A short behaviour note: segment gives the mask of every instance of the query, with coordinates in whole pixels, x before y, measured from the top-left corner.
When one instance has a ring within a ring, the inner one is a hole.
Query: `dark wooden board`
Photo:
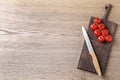
[[[105,72],[105,71],[107,64],[111,49],[111,48],[113,41],[110,43],[105,43],[107,42],[101,43],[100,44],[97,40],[97,37],[94,36],[93,32],[90,28],[90,26],[93,22],[94,17],[92,17],[90,18],[90,22],[88,28],[88,30],[87,31],[93,47],[96,55],[98,59],[98,63],[99,62],[102,73],[103,75]],[[96,73],[95,69],[93,65],[92,59],[88,51],[85,41],[84,42],[80,58],[78,66],[78,69],[80,69],[95,73]],[[110,35],[112,35],[113,39],[114,37],[114,36],[117,25],[116,23],[109,21],[105,19],[102,19],[102,21],[105,25],[108,30]]]

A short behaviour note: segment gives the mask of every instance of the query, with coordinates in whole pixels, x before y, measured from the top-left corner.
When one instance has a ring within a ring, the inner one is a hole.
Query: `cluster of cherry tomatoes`
[[[94,34],[97,38],[98,36],[98,41],[101,42],[105,42],[103,41],[110,42],[112,41],[112,37],[113,36],[109,35],[108,31],[105,27],[105,26],[101,21],[99,18],[94,18],[94,23],[90,25],[90,27],[94,32]]]

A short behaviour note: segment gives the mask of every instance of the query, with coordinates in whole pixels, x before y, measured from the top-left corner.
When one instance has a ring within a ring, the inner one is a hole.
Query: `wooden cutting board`
[[[97,40],[97,37],[94,36],[93,32],[90,28],[90,26],[93,22],[93,19],[96,17],[91,17],[90,20],[89,24],[88,29],[87,31],[93,47],[99,63],[100,65],[100,69],[101,67],[102,74],[104,74],[107,66],[107,64],[109,57],[111,49],[111,48],[113,41],[110,43],[105,43],[107,42],[101,43],[100,44]],[[81,53],[78,65],[78,69],[80,69],[91,72],[96,73],[92,60],[92,59],[88,51],[88,49],[86,45],[85,40],[83,46]],[[108,20],[107,19],[107,18],[112,6],[110,5],[112,4],[106,4],[105,6],[105,10],[104,15],[101,20],[102,20],[102,23],[104,23],[106,28],[108,29],[110,35],[114,38],[115,31],[117,27],[117,24]]]

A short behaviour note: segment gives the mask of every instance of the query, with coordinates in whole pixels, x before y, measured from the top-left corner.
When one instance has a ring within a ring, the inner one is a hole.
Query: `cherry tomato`
[[[105,37],[102,35],[98,37],[98,41],[100,42],[104,42],[105,41]]]
[[[100,24],[101,22],[102,21],[98,18],[94,18],[94,23],[96,23]]]
[[[108,35],[108,30],[104,29],[103,31],[102,29],[102,34],[106,36]]]
[[[95,29],[94,34],[95,36],[99,36],[103,33],[99,30],[100,29],[96,30]]]
[[[105,30],[105,28],[104,24],[100,23],[102,24],[99,24],[99,28],[103,30],[104,28]]]
[[[111,35],[107,35],[105,38],[106,42],[111,42],[112,40],[112,36]]]
[[[90,27],[93,31],[98,29],[98,27],[94,22]]]

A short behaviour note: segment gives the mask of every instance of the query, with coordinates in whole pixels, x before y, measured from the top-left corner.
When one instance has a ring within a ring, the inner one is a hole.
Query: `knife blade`
[[[101,76],[102,75],[100,67],[96,56],[93,48],[88,35],[87,32],[83,26],[82,27],[83,37],[84,37],[88,50],[92,58],[93,64],[95,69],[99,76]]]

